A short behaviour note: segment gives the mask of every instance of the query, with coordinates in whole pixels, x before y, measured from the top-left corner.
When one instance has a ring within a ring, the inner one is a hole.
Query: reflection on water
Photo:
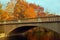
[[[59,36],[60,38],[59,34],[60,36],[60,34],[57,33],[51,30],[46,29],[37,27],[31,27],[33,28],[29,27],[26,27],[28,28],[25,28],[21,29],[23,28],[18,28],[12,31],[9,35],[10,36],[5,39],[10,40],[60,40]],[[20,32],[23,30],[26,30],[24,32]],[[29,30],[28,31],[28,29],[29,29]]]

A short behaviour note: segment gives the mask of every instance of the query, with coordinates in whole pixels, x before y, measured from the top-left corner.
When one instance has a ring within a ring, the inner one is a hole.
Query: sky
[[[46,10],[50,12],[51,13],[60,15],[60,0],[25,0],[30,3],[36,3],[34,4],[39,5],[43,7],[44,7],[45,12]],[[5,8],[6,4],[11,0],[0,0],[0,1],[3,5]]]

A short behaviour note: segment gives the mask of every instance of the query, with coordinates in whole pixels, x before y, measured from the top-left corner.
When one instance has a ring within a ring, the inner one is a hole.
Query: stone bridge
[[[58,33],[60,33],[60,16],[56,16],[58,17],[42,17],[35,19],[37,18],[33,19],[24,19],[12,21],[1,21],[0,23],[0,27],[3,27],[5,35],[6,34],[8,34],[15,29],[19,27],[23,27],[26,26],[24,27],[28,26],[32,26],[30,27],[34,26],[41,27],[52,30]]]

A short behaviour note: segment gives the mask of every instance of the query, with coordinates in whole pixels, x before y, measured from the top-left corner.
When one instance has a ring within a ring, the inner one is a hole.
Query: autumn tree
[[[36,14],[33,7],[30,7],[26,9],[24,13],[24,17],[27,18],[36,18]]]
[[[15,7],[14,13],[16,17],[21,18],[35,18],[36,16],[35,11],[34,13],[34,8],[33,8],[30,6],[29,8],[29,4],[23,0],[18,0]]]
[[[8,19],[10,15],[9,16],[10,13],[8,11],[4,10],[2,10],[1,16],[1,20],[3,20],[3,21]]]
[[[1,20],[14,20],[14,14],[13,16],[14,6],[14,1],[11,0],[11,2],[8,2],[5,10],[3,10],[3,12],[1,14]],[[0,8],[1,10],[1,6]]]
[[[6,13],[2,8],[2,4],[0,4],[0,20],[6,20],[8,17],[7,11]]]
[[[14,15],[10,15],[11,13],[9,11],[10,11],[10,9],[12,9],[12,5],[10,5],[8,4],[8,7],[6,7],[6,9],[4,10],[2,9],[2,4],[0,4],[0,20],[3,20],[4,21],[4,20],[12,20],[13,18],[12,16],[14,16]],[[12,12],[13,10],[11,10]],[[10,7],[11,7],[11,8]]]
[[[23,14],[22,14],[25,9],[24,2],[21,0],[17,0],[17,2],[14,9],[14,13],[15,17],[20,18],[24,18]],[[26,4],[26,3],[25,2],[25,4]]]
[[[9,14],[13,13],[14,9],[14,0],[11,0],[11,1],[7,3],[6,10],[7,11],[11,13]]]

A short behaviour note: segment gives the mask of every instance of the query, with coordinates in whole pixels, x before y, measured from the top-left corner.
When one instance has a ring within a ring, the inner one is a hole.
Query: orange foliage
[[[21,2],[22,1],[17,1],[15,8],[14,13],[17,18],[19,17],[24,18],[36,18],[36,14],[33,7],[31,5],[30,7],[28,3],[23,1]]]
[[[41,12],[37,14],[39,15],[37,16],[41,17],[45,17],[47,15],[43,12]]]
[[[3,13],[1,15],[1,20],[7,20],[9,17],[9,13],[5,11],[3,11]]]
[[[34,8],[30,7],[26,9],[24,13],[24,17],[27,18],[36,18],[36,14],[34,10]]]
[[[0,14],[1,12],[0,16],[1,16],[0,20],[4,20],[2,21],[7,20],[14,20],[14,18],[15,18],[13,13],[12,13],[14,8],[14,4],[12,0],[11,2],[8,2],[8,3],[5,10],[2,9],[2,5],[0,5]],[[12,14],[13,14],[13,15],[12,16]]]
[[[10,16],[9,17],[7,20],[15,20],[15,17],[13,16],[14,17]]]
[[[10,15],[10,13],[9,12],[3,11],[1,15],[1,20],[14,20],[15,16],[14,18],[14,15]]]
[[[14,2],[11,0],[12,1],[8,3],[6,9],[5,10],[7,11],[3,11],[3,13],[1,15],[1,20],[10,20],[23,18],[36,18],[37,17],[37,14],[35,10],[35,9],[39,9],[38,10],[40,9],[42,10],[44,9],[39,7],[41,6],[37,6],[34,4],[29,4],[23,0],[15,0],[18,2],[15,4],[15,8],[14,6]],[[38,15],[40,16],[44,16],[46,15],[41,13],[39,14]],[[13,14],[11,13],[14,12]],[[14,11],[13,12],[13,10],[14,10]],[[13,15],[10,15],[11,14]],[[12,16],[13,16],[13,17],[12,18]]]

